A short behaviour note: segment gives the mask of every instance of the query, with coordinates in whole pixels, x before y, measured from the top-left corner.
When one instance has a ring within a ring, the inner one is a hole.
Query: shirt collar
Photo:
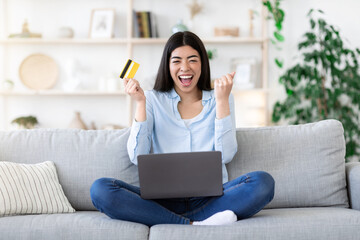
[[[208,91],[202,90],[202,100],[205,101],[210,100],[213,96],[213,91]],[[180,97],[177,93],[173,87],[168,93],[168,96],[171,98],[180,98]]]
[[[179,97],[180,98],[178,94],[177,93],[173,87],[168,93],[168,96],[171,98],[175,98]]]

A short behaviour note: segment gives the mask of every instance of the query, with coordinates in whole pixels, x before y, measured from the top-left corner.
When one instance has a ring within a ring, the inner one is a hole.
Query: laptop
[[[191,197],[219,196],[223,194],[222,177],[222,164],[220,151],[209,151],[207,152],[166,153],[158,154],[152,154],[138,155],[138,168],[141,197],[145,199],[186,198]]]

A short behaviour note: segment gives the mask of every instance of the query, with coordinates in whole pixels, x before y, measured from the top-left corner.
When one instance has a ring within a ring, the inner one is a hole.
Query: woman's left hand
[[[235,72],[234,72],[227,74],[218,79],[216,79],[214,83],[215,93],[216,102],[227,101],[228,101],[229,96],[233,85],[233,78],[235,74]]]

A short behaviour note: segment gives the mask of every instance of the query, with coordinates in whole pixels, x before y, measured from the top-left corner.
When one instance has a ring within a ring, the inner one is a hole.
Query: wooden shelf
[[[131,38],[129,42],[131,42],[133,44],[164,44],[166,43],[168,39],[166,38]]]
[[[250,93],[269,93],[269,89],[261,88],[251,88],[247,89],[232,89],[232,93],[235,94]]]
[[[207,38],[203,39],[203,41],[205,44],[208,43],[233,43],[237,44],[242,43],[250,43],[254,44],[259,43],[259,44],[263,42],[265,40],[261,38],[240,38],[222,37],[214,37],[212,38]]]
[[[108,39],[85,39],[87,38],[81,39],[53,39],[31,38],[12,38],[10,39],[6,39],[0,40],[1,45],[2,44],[125,44],[129,42],[126,38]]]
[[[123,38],[101,39],[75,39],[77,38],[71,39],[53,39],[31,38],[12,38],[10,39],[4,39],[0,40],[0,44],[129,44],[127,43],[136,44],[165,44],[168,39],[166,38],[129,38],[131,39]],[[218,37],[211,38],[204,38],[203,41],[206,44],[215,44],[220,43],[225,44],[237,44],[242,43],[255,44],[259,44],[263,42],[263,39],[259,38],[240,38]]]
[[[225,43],[229,44],[234,43],[232,44],[247,43],[251,43],[256,44],[256,43],[260,44],[265,40],[261,38],[246,38],[218,37],[214,37],[212,38],[202,38],[202,41],[206,44],[210,44]],[[168,39],[166,38],[133,38],[129,41],[134,44],[164,44],[166,43]]]
[[[26,91],[0,91],[0,95],[3,96],[126,96],[126,93],[122,91],[109,92],[89,91],[82,91],[66,92],[59,90],[38,90],[40,91],[32,90],[28,90]]]

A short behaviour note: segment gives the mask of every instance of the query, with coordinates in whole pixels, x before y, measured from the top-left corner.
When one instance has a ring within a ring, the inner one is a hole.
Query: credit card
[[[127,62],[124,67],[120,75],[120,78],[134,78],[135,75],[139,67],[139,63],[137,63],[133,61],[130,59],[129,58]]]

